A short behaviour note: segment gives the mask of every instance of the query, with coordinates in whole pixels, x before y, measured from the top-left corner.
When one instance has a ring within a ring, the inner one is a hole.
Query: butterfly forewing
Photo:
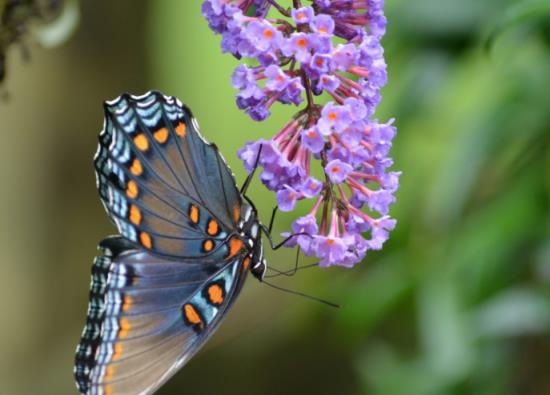
[[[105,105],[105,121],[95,162],[99,193],[106,208],[122,235],[137,245],[168,257],[214,261],[225,258],[229,252],[226,241],[230,238],[239,217],[241,200],[232,175],[215,147],[205,142],[199,134],[196,121],[189,110],[176,99],[153,92],[140,97],[124,95]]]

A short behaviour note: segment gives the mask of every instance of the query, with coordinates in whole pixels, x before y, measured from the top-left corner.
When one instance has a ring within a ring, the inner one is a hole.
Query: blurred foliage
[[[516,25],[527,22],[531,23],[539,19],[548,19],[550,16],[550,2],[543,0],[535,0],[531,1],[521,1],[508,7],[497,19],[491,29],[485,43],[485,49],[489,50],[498,36],[504,31]]]
[[[390,79],[377,115],[382,121],[395,116],[398,133],[393,150],[395,169],[403,170],[402,185],[392,212],[399,224],[382,252],[372,252],[362,264],[353,269],[306,269],[277,283],[343,304],[339,311],[250,282],[216,337],[158,394],[242,394],[493,395],[541,395],[550,394],[550,160],[550,23],[546,12],[525,12],[535,1],[479,0],[387,0],[388,34],[384,40]],[[0,381],[9,394],[72,393],[72,355],[84,321],[89,271],[96,241],[113,230],[103,213],[94,189],[91,159],[101,121],[101,100],[111,99],[124,90],[139,94],[153,87],[178,96],[192,108],[206,137],[218,145],[241,183],[246,175],[234,152],[248,140],[271,136],[294,111],[280,106],[268,121],[256,124],[236,109],[229,77],[237,61],[219,52],[219,38],[211,34],[200,14],[200,1],[121,1],[82,3],[81,23],[74,39],[64,48],[38,54],[29,68],[13,63],[12,102],[0,109],[0,131],[6,140],[0,147],[0,165],[3,169],[1,208],[4,257],[2,267],[0,308],[10,319],[0,328]],[[256,181],[249,192],[266,223],[275,198]],[[293,266],[293,250],[271,252],[268,263],[280,269]],[[282,214],[276,221],[276,231],[287,229],[292,218]],[[489,36],[491,51],[484,51]]]

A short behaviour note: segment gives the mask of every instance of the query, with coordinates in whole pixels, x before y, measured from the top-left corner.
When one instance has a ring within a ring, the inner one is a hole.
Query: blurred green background
[[[483,51],[484,36],[507,15],[508,8],[525,2],[508,0],[386,0],[389,29],[385,41],[390,80],[377,116],[383,121],[395,116],[398,133],[394,147],[395,169],[404,171],[393,214],[399,224],[382,252],[371,252],[365,261],[352,270],[338,268],[305,270],[279,284],[343,304],[339,310],[273,290],[251,279],[223,326],[206,346],[159,394],[254,394],[483,395],[550,394],[550,26],[548,17],[526,18],[502,31],[489,51]],[[72,376],[73,355],[86,315],[90,266],[99,240],[115,231],[100,206],[91,161],[102,122],[102,102],[126,91],[139,94],[154,88],[179,97],[192,108],[206,138],[217,143],[240,182],[246,177],[235,151],[248,140],[272,136],[294,109],[279,107],[267,122],[256,124],[236,109],[229,77],[237,61],[219,52],[219,37],[212,35],[200,13],[200,1],[162,0],[82,1],[80,23],[71,39],[61,47],[45,50],[30,42],[31,60],[24,62],[17,47],[10,48],[5,89],[10,98],[0,103],[0,229],[2,253],[0,273],[0,394],[76,394]],[[249,191],[265,222],[276,199],[256,181]],[[280,269],[293,266],[293,250],[269,253],[269,264]],[[287,229],[293,217],[283,214],[276,222],[277,231]]]

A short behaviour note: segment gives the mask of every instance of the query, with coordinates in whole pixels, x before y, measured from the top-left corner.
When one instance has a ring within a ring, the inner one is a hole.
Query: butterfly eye
[[[262,280],[266,270],[266,263],[265,259],[261,259],[263,260],[260,260],[252,267],[251,272],[255,277],[261,280]]]

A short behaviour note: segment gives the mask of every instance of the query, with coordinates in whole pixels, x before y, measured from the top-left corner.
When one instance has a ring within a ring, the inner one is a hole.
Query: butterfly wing
[[[157,257],[146,251],[134,249],[130,243],[117,235],[100,243],[103,254],[95,259],[93,267],[90,297],[87,320],[76,355],[75,376],[79,390],[83,394],[150,394],[167,380],[194,355],[218,327],[242,287],[250,259],[238,256],[217,265],[206,265],[195,262],[181,263]]]
[[[121,234],[134,244],[160,255],[187,260],[199,259],[203,262],[218,261],[238,252],[242,246],[236,237],[229,243],[240,216],[241,200],[234,178],[215,146],[205,142],[199,133],[197,122],[187,107],[176,98],[164,96],[156,91],[137,97],[125,94],[106,104],[104,126],[99,138],[99,146],[94,162],[96,170],[98,189],[105,208]]]

